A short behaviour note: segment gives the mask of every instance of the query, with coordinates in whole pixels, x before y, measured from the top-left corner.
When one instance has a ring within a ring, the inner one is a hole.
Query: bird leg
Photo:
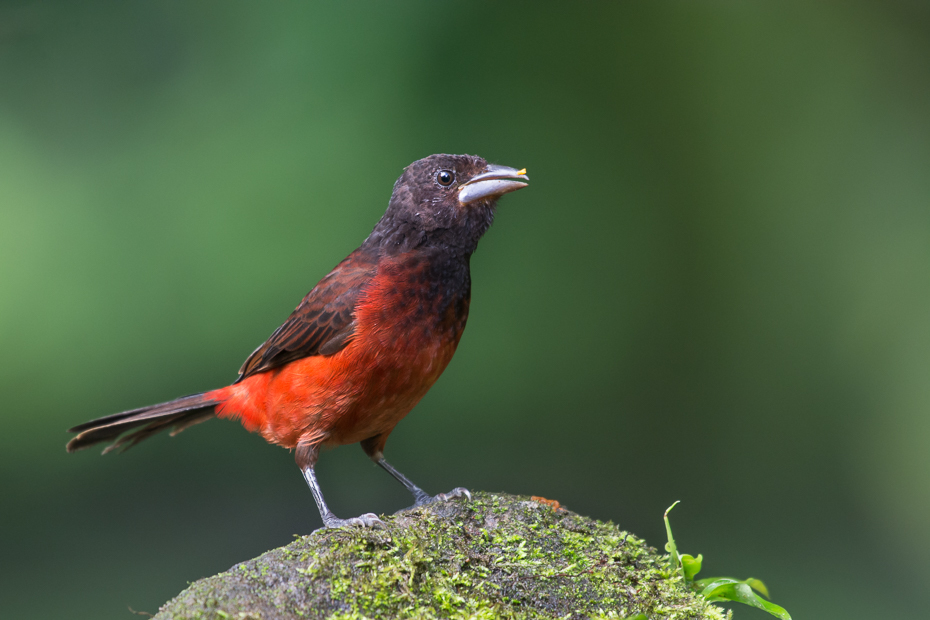
[[[336,528],[349,526],[372,527],[384,527],[384,522],[373,513],[367,513],[354,518],[346,519],[340,519],[331,511],[325,501],[319,484],[315,475],[314,468],[318,455],[318,446],[309,444],[298,444],[295,457],[305,480],[310,488],[322,518],[325,528]]]
[[[458,487],[447,493],[440,493],[435,496],[430,496],[387,462],[382,455],[376,462],[376,463],[400,482],[414,495],[415,502],[411,508],[417,507],[437,501],[445,501],[453,498],[466,497],[471,501],[471,495],[469,491],[462,487]]]
[[[466,497],[471,501],[471,494],[467,489],[460,487],[454,489],[448,493],[441,493],[435,496],[429,495],[386,461],[383,456],[383,447],[386,441],[387,435],[380,435],[362,441],[361,446],[367,455],[377,464],[402,484],[414,496],[415,502],[412,507],[418,507],[436,501],[443,501],[460,497]]]

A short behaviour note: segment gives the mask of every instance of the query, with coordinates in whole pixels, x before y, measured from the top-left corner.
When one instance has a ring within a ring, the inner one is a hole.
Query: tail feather
[[[193,425],[204,421],[213,416],[218,401],[207,397],[203,394],[195,394],[164,403],[123,412],[107,416],[74,427],[68,430],[79,434],[70,440],[66,448],[68,452],[73,452],[101,442],[114,441],[103,453],[115,450],[124,450],[157,433],[170,428],[172,436]],[[127,430],[139,429],[129,434],[123,435]]]

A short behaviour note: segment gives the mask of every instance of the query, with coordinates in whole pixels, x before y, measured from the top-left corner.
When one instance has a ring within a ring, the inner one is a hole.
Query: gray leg
[[[299,444],[296,451],[296,459],[305,480],[310,488],[326,528],[335,528],[349,526],[358,526],[367,527],[384,526],[383,522],[373,513],[367,513],[354,518],[346,519],[341,519],[335,516],[326,503],[314,472],[314,467],[318,453],[316,446],[309,446],[305,444]]]
[[[376,463],[390,474],[410,491],[416,500],[414,506],[418,506],[429,503],[434,499],[392,466],[382,457]]]
[[[454,489],[448,493],[441,493],[435,496],[430,496],[387,462],[382,456],[375,462],[400,482],[413,494],[415,501],[412,507],[418,507],[436,501],[443,501],[454,498],[462,497],[466,497],[471,501],[471,494],[467,489],[460,487]]]
[[[383,449],[389,432],[387,433],[369,438],[361,442],[361,447],[370,458],[402,484],[414,495],[415,502],[412,507],[418,507],[436,501],[443,501],[454,498],[466,497],[471,501],[471,494],[467,489],[460,487],[454,489],[448,493],[441,493],[435,496],[430,496],[387,462],[383,456]]]

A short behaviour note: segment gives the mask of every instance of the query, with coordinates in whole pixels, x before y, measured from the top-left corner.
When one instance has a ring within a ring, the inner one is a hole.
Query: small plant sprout
[[[790,614],[783,608],[769,601],[769,591],[761,580],[753,578],[742,580],[726,577],[714,577],[697,580],[693,580],[701,569],[703,557],[700,553],[697,557],[686,554],[679,554],[672,532],[668,514],[680,502],[676,501],[664,512],[664,519],[668,541],[664,547],[669,554],[669,576],[679,575],[688,587],[709,602],[733,601],[749,605],[765,611],[782,620],[791,620]]]

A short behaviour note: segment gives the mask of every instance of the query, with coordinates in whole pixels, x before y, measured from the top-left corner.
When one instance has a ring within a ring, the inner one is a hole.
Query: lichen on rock
[[[319,530],[212,577],[198,581],[160,609],[155,619],[251,620],[330,619],[351,620],[399,618],[463,618],[486,619],[624,618],[643,612],[651,619],[727,619],[728,612],[693,595],[667,567],[667,560],[639,539],[610,524],[596,521],[530,498],[478,492],[470,502],[463,499],[435,503],[385,518],[386,528]]]

